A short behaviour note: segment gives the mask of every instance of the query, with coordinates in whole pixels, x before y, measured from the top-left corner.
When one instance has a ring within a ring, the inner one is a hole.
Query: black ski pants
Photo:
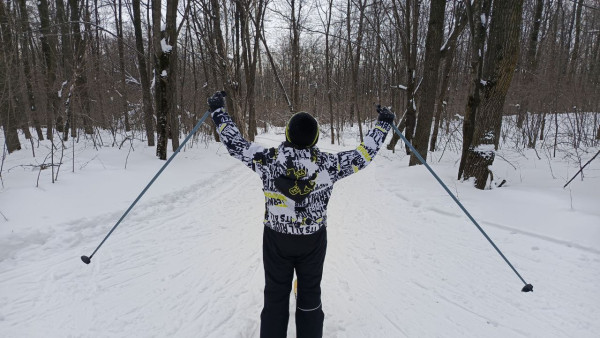
[[[321,303],[321,290],[320,285],[322,277],[324,260],[326,254],[327,240],[326,227],[322,227],[319,231],[310,235],[294,235],[279,233],[265,226],[263,237],[263,259],[265,275],[264,306],[261,315],[261,323],[260,338],[281,338],[286,337],[289,318],[289,302],[295,269],[298,281],[295,319],[297,338],[322,338],[324,315]]]

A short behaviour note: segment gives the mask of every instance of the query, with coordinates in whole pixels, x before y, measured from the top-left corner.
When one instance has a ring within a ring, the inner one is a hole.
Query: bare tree
[[[136,54],[138,62],[138,70],[140,78],[142,93],[142,107],[144,114],[144,118],[145,130],[148,142],[148,146],[155,146],[154,131],[154,112],[152,104],[150,84],[148,73],[144,49],[142,32],[141,21],[140,0],[132,0],[133,14],[133,20],[135,36],[136,49],[137,53]]]
[[[461,161],[459,165],[458,178],[462,177],[466,159],[467,152],[472,143],[476,118],[480,103],[480,94],[482,87],[483,59],[487,28],[487,22],[490,18],[491,0],[476,0],[471,3],[465,2],[466,9],[471,37],[471,56],[469,94],[464,114],[463,127],[463,140]]]
[[[130,132],[131,128],[129,118],[129,104],[127,95],[124,53],[123,23],[122,12],[123,7],[121,0],[115,1],[113,2],[113,6],[115,17],[115,21],[117,37],[117,44],[119,63],[120,81],[120,85],[118,89],[118,93],[121,102],[124,120],[125,130]]]
[[[56,84],[56,60],[55,55],[56,41],[50,23],[51,22],[49,12],[48,0],[41,0],[37,2],[39,11],[41,28],[40,29],[40,37],[44,66],[45,77],[44,81],[45,87],[47,104],[46,107],[46,137],[51,140],[53,139],[53,131],[54,119],[58,112],[58,108],[60,100],[57,94],[58,90]]]
[[[393,6],[393,13],[396,24],[396,29],[401,37],[402,45],[401,51],[403,52],[406,63],[406,74],[407,84],[404,89],[406,93],[406,107],[404,117],[399,122],[398,128],[401,131],[405,130],[404,134],[408,141],[412,141],[416,120],[416,107],[415,96],[417,88],[416,79],[417,58],[420,10],[421,0],[407,0],[404,8],[398,0],[392,0]],[[399,140],[399,136],[394,134],[390,142],[386,148],[392,151]],[[410,154],[409,146],[405,146],[406,153]]]
[[[259,0],[256,3],[251,0],[239,1],[242,11],[240,19],[241,23],[242,43],[242,56],[244,65],[246,88],[246,99],[248,114],[248,139],[253,141],[257,132],[256,121],[255,91],[256,73],[260,43],[260,38],[266,5],[265,1]],[[250,26],[251,21],[254,23],[253,31],[254,36],[251,35]],[[251,12],[251,9],[256,6],[254,16]]]
[[[0,110],[0,121],[3,127],[7,150],[9,154],[21,148],[17,130],[18,120],[11,98],[12,98],[13,86],[9,79],[16,68],[14,59],[10,52],[13,50],[13,36],[8,14],[8,10],[3,1],[0,1],[0,22],[1,42],[4,47],[0,55],[2,59],[0,63],[0,69],[2,81],[0,84],[0,99],[2,103]]]
[[[433,116],[433,112],[437,96],[438,82],[438,74],[441,55],[441,51],[443,36],[445,8],[446,0],[431,0],[428,28],[426,40],[425,51],[424,72],[422,85],[422,89],[419,102],[419,109],[413,145],[426,161]],[[421,164],[419,160],[414,154],[411,154],[409,165]]]
[[[443,45],[440,51],[441,59],[443,63],[443,69],[440,75],[441,81],[440,91],[435,109],[435,119],[434,128],[431,137],[429,150],[433,152],[436,148],[439,130],[442,122],[442,116],[446,115],[449,90],[450,74],[456,53],[457,41],[466,26],[467,18],[463,3],[455,3],[454,16],[454,24],[447,40]]]
[[[44,138],[40,123],[38,118],[37,105],[37,101],[34,93],[33,82],[36,78],[31,64],[34,56],[30,50],[31,30],[29,22],[29,17],[25,0],[19,0],[19,7],[21,26],[20,38],[22,54],[22,61],[24,70],[27,95],[32,121],[36,131],[39,140],[43,140]]]
[[[493,14],[490,29],[489,46],[486,54],[485,67],[483,73],[484,82],[482,103],[477,117],[474,122],[474,131],[472,141],[467,150],[463,178],[467,179],[471,177],[475,178],[475,188],[484,189],[486,185],[489,173],[489,166],[493,164],[500,137],[500,130],[502,122],[502,111],[507,93],[512,80],[518,59],[522,18],[523,2],[519,0],[494,1]]]
[[[170,119],[168,114],[174,114],[175,103],[174,105],[176,78],[176,49],[177,39],[176,20],[178,0],[172,0],[167,3],[167,11],[164,29],[162,25],[162,9],[161,0],[153,0],[152,6],[153,26],[154,60],[155,95],[157,122],[157,155],[162,161],[167,159],[168,128],[171,127],[171,132],[173,136],[173,146],[175,150],[178,146],[178,130],[173,130],[174,125],[169,123]]]

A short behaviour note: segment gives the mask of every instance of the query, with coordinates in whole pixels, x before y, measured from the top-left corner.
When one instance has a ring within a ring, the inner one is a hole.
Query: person
[[[265,205],[263,241],[263,262],[265,274],[264,304],[261,314],[260,336],[271,338],[286,337],[289,318],[289,302],[294,270],[297,276],[296,323],[297,337],[322,337],[324,317],[321,300],[321,283],[327,244],[327,207],[334,183],[366,167],[374,158],[390,129],[395,116],[388,108],[378,106],[378,122],[366,135],[363,142],[354,150],[333,154],[320,151],[316,145],[319,138],[319,126],[315,118],[305,112],[296,113],[288,120],[286,128],[286,139],[277,148],[266,148],[256,143],[245,140],[224,107],[225,92],[217,92],[207,101],[222,142],[231,156],[240,160],[261,177],[265,198]]]

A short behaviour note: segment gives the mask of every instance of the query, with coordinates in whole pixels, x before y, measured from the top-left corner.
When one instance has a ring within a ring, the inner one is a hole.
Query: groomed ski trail
[[[399,159],[380,156],[364,171],[339,182],[336,186],[329,206],[328,249],[322,286],[325,317],[324,337],[537,337],[589,337],[600,330],[598,322],[600,255],[595,252],[498,227],[484,226],[489,220],[473,212],[506,255],[535,287],[533,294],[521,294],[519,280],[433,179],[423,182],[421,186],[403,184],[402,172],[426,169],[400,166]],[[91,252],[122,213],[120,209],[97,217],[68,221],[40,234],[40,242],[14,252],[11,258],[0,261],[0,331],[4,337],[258,337],[264,278],[261,249],[264,200],[258,177],[237,161],[227,158],[226,170],[199,178],[184,189],[142,200],[87,266],[80,261],[79,256]],[[295,337],[292,296],[288,337]],[[569,274],[570,278],[553,278],[558,274]]]

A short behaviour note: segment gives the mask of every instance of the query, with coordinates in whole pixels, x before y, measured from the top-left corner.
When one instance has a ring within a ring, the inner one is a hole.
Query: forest
[[[55,0],[0,0],[0,37],[3,48],[0,54],[0,121],[4,135],[3,157],[21,149],[22,137],[33,147],[44,139],[53,142],[46,159],[52,171],[69,142],[91,142],[95,146],[122,146],[126,140],[139,139],[156,148],[157,158],[166,161],[168,152],[176,149],[206,109],[206,99],[216,90],[227,91],[227,108],[247,139],[253,140],[258,133],[274,126],[283,126],[293,112],[306,111],[314,115],[333,144],[347,128],[357,124],[362,141],[363,129],[375,120],[377,103],[392,107],[399,128],[426,160],[428,152],[438,151],[451,142],[462,154],[456,178],[474,178],[476,188],[483,189],[493,180],[489,169],[500,146],[524,149],[543,146],[556,157],[557,148],[579,149],[599,145],[600,131],[600,1],[582,0],[309,0]],[[213,122],[206,123],[197,137],[218,140]],[[410,152],[394,134],[386,149]],[[409,165],[420,164],[413,153]]]

